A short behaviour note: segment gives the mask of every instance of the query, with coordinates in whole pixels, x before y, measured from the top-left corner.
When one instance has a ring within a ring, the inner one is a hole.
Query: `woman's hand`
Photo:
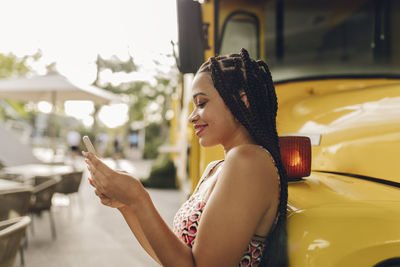
[[[126,207],[126,205],[117,201],[111,199],[96,190],[95,189],[95,193],[100,199],[102,204],[109,207],[113,208],[117,208],[120,209]]]
[[[117,208],[119,209],[127,207],[126,205],[117,201],[111,199],[106,196],[98,191],[99,190],[95,189],[95,194],[99,197],[102,204],[109,207],[113,208]],[[89,181],[91,185],[95,188],[94,183],[93,185],[92,179],[89,178]]]
[[[122,207],[122,205],[130,206],[139,204],[146,192],[142,184],[136,179],[127,173],[119,171],[115,171],[110,168],[95,156],[92,153],[82,152],[87,159],[86,162],[92,178],[92,184],[96,189],[96,194],[100,197],[103,204],[109,206],[113,206]]]

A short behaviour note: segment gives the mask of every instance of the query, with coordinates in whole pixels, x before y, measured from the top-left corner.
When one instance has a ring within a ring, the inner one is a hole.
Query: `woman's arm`
[[[143,248],[155,261],[161,265],[161,263],[154,251],[152,247],[147,239],[139,222],[137,218],[130,208],[127,206],[123,206],[125,207],[118,208],[128,225],[134,235],[140,244]]]
[[[140,224],[138,219],[129,207],[125,206],[124,207],[118,208],[124,217],[132,232],[137,239],[140,244],[151,257],[160,264],[162,264],[161,263],[154,251],[147,238],[143,231],[141,224]],[[217,161],[214,161],[209,164],[206,168],[203,174],[208,174],[212,166],[214,166]],[[203,178],[204,175],[201,177]]]
[[[272,162],[266,165],[264,153],[261,149],[256,150],[252,148],[244,148],[236,149],[228,154],[222,170],[219,175],[213,192],[202,215],[193,249],[182,242],[171,230],[158,213],[148,193],[140,182],[126,174],[116,173],[91,154],[87,155],[89,162],[89,168],[94,178],[93,183],[99,191],[109,197],[129,206],[139,223],[145,236],[161,263],[165,266],[181,266],[185,267],[198,266],[236,266],[249,243],[261,218],[278,197],[278,181],[276,172]]]
[[[117,201],[112,200],[100,192],[96,188],[95,193],[100,199],[102,204],[112,208],[116,208],[120,211],[129,227],[141,246],[156,262],[161,263],[155,253],[144,234],[141,226],[137,218],[128,206]],[[93,185],[92,179],[89,179],[90,184]]]
[[[130,207],[134,214],[136,215],[139,222],[142,227],[143,232],[146,236],[153,249],[163,266],[184,267],[190,267],[195,266],[193,260],[192,252],[191,248],[181,241],[173,232],[165,222],[156,209],[146,190],[146,193],[141,202],[133,204]]]

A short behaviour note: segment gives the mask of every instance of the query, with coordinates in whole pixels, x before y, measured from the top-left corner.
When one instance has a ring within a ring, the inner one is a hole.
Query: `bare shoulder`
[[[272,157],[267,150],[260,146],[256,145],[241,145],[231,149],[227,154],[225,160],[224,169],[228,169],[229,173],[239,174],[234,176],[243,177],[237,179],[244,179],[248,180],[250,179],[254,182],[265,184],[266,182],[270,185],[278,183],[278,175],[276,167]]]
[[[228,152],[226,157],[226,161],[231,161],[238,164],[243,167],[253,167],[257,169],[265,170],[274,169],[275,165],[272,157],[268,151],[261,146],[257,145],[241,145],[233,148]]]

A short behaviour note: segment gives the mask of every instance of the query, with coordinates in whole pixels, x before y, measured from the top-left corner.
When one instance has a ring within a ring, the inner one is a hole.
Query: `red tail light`
[[[309,137],[299,136],[283,136],[279,138],[280,148],[282,161],[284,166],[286,170],[288,179],[297,179],[309,176],[311,171],[311,141]]]

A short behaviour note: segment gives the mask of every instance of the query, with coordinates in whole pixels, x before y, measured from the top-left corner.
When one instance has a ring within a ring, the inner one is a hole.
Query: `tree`
[[[129,127],[132,122],[137,121],[144,121],[149,127],[146,128],[146,146],[145,151],[149,151],[147,154],[152,157],[157,156],[157,148],[161,143],[165,143],[168,138],[168,130],[169,122],[166,118],[166,113],[171,107],[171,96],[175,90],[176,84],[176,79],[177,75],[174,73],[159,73],[154,76],[156,82],[154,84],[147,81],[137,81],[122,83],[117,86],[112,85],[111,83],[102,81],[101,76],[101,71],[109,68],[113,74],[122,71],[127,73],[137,71],[138,67],[134,63],[132,56],[126,61],[120,61],[115,56],[110,59],[104,59],[98,55],[96,63],[98,75],[94,83],[97,86],[117,94],[126,94],[132,102],[129,108],[129,120],[125,126],[126,132],[129,132]]]
[[[128,60],[124,61],[120,60],[117,56],[113,56],[109,59],[105,59],[103,58],[99,55],[97,55],[96,63],[97,69],[97,75],[95,80],[93,83],[93,85],[99,86],[100,74],[101,71],[105,69],[110,69],[113,73],[118,72],[122,72],[129,73],[137,70],[137,67],[133,60],[133,58],[130,54]]]
[[[0,53],[0,78],[4,78],[17,77],[22,76],[28,73],[31,70],[27,67],[26,62],[29,56],[24,56],[23,58],[19,58],[12,54],[11,53],[7,55],[3,54]]]
[[[27,62],[30,57],[34,57],[38,54],[31,56],[26,56],[19,58],[11,53],[7,54],[0,54],[0,79],[17,77],[25,75],[32,70],[27,66]],[[25,119],[28,119],[28,114],[25,112],[23,104],[19,102],[10,100],[8,101],[2,100],[0,104],[0,119],[4,121],[10,117],[15,117],[15,115],[20,116]],[[5,111],[10,108],[8,107],[12,107],[12,114],[8,114],[9,112]]]

